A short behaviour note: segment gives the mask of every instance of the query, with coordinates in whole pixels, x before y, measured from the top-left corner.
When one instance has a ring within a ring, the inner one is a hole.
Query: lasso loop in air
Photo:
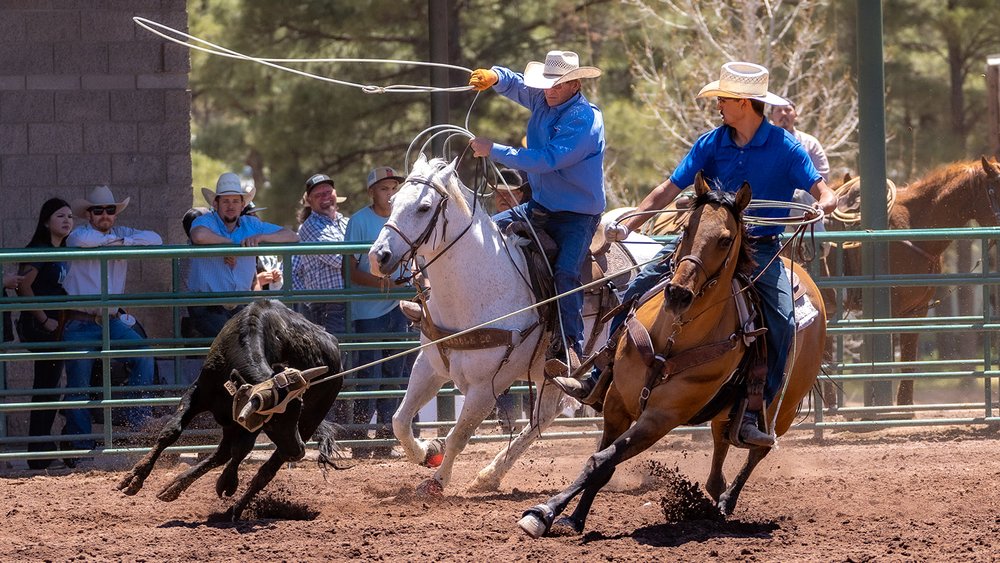
[[[471,90],[472,86],[441,87],[401,84],[382,86],[349,82],[292,68],[278,63],[342,63],[410,65],[436,67],[462,71],[471,74],[472,70],[461,66],[441,63],[387,59],[329,58],[299,58],[283,59],[254,57],[221,46],[149,19],[137,16],[132,19],[139,26],[162,38],[179,45],[213,55],[249,61],[294,74],[330,83],[358,88],[363,92],[369,94],[400,93],[463,92]]]

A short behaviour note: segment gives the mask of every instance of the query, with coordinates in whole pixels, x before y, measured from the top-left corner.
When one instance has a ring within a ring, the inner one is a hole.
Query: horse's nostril
[[[383,265],[387,263],[391,258],[391,252],[388,250],[381,250],[377,252],[378,263]]]

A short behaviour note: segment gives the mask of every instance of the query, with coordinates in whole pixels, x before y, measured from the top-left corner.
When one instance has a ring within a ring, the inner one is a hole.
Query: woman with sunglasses
[[[58,198],[46,200],[41,209],[35,231],[27,247],[36,249],[65,247],[67,237],[73,227],[73,214],[68,202]],[[39,261],[20,264],[19,274],[23,277],[16,291],[21,296],[43,296],[66,295],[63,283],[67,270],[66,262]],[[51,310],[35,310],[21,312],[18,322],[18,332],[22,342],[51,342],[60,340],[61,311]],[[34,360],[33,390],[57,388],[65,363],[61,360]],[[43,436],[51,434],[56,410],[32,410],[29,416],[29,436]],[[27,451],[54,451],[57,447],[51,442],[30,442]],[[30,469],[44,469],[50,467],[51,459],[32,459],[27,461]],[[32,402],[47,402],[56,399],[50,395],[32,395]]]

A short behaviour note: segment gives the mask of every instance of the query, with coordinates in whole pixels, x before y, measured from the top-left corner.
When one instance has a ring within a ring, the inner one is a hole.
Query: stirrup
[[[575,373],[579,371],[580,367],[580,362],[579,357],[574,350],[571,348],[567,350],[568,354],[564,352],[558,352],[554,354],[552,358],[546,360],[544,367],[545,375],[551,378],[558,377],[564,377],[571,373]],[[570,363],[568,366],[563,360],[567,354]]]

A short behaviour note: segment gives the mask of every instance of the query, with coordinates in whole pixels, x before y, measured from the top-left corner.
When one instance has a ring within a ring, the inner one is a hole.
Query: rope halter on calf
[[[227,381],[226,388],[233,397],[233,417],[235,421],[249,431],[254,432],[258,430],[275,414],[284,413],[291,401],[300,398],[308,389],[312,380],[328,372],[326,365],[301,371],[293,368],[287,368],[266,381],[252,385],[246,382],[237,389],[233,380]]]

